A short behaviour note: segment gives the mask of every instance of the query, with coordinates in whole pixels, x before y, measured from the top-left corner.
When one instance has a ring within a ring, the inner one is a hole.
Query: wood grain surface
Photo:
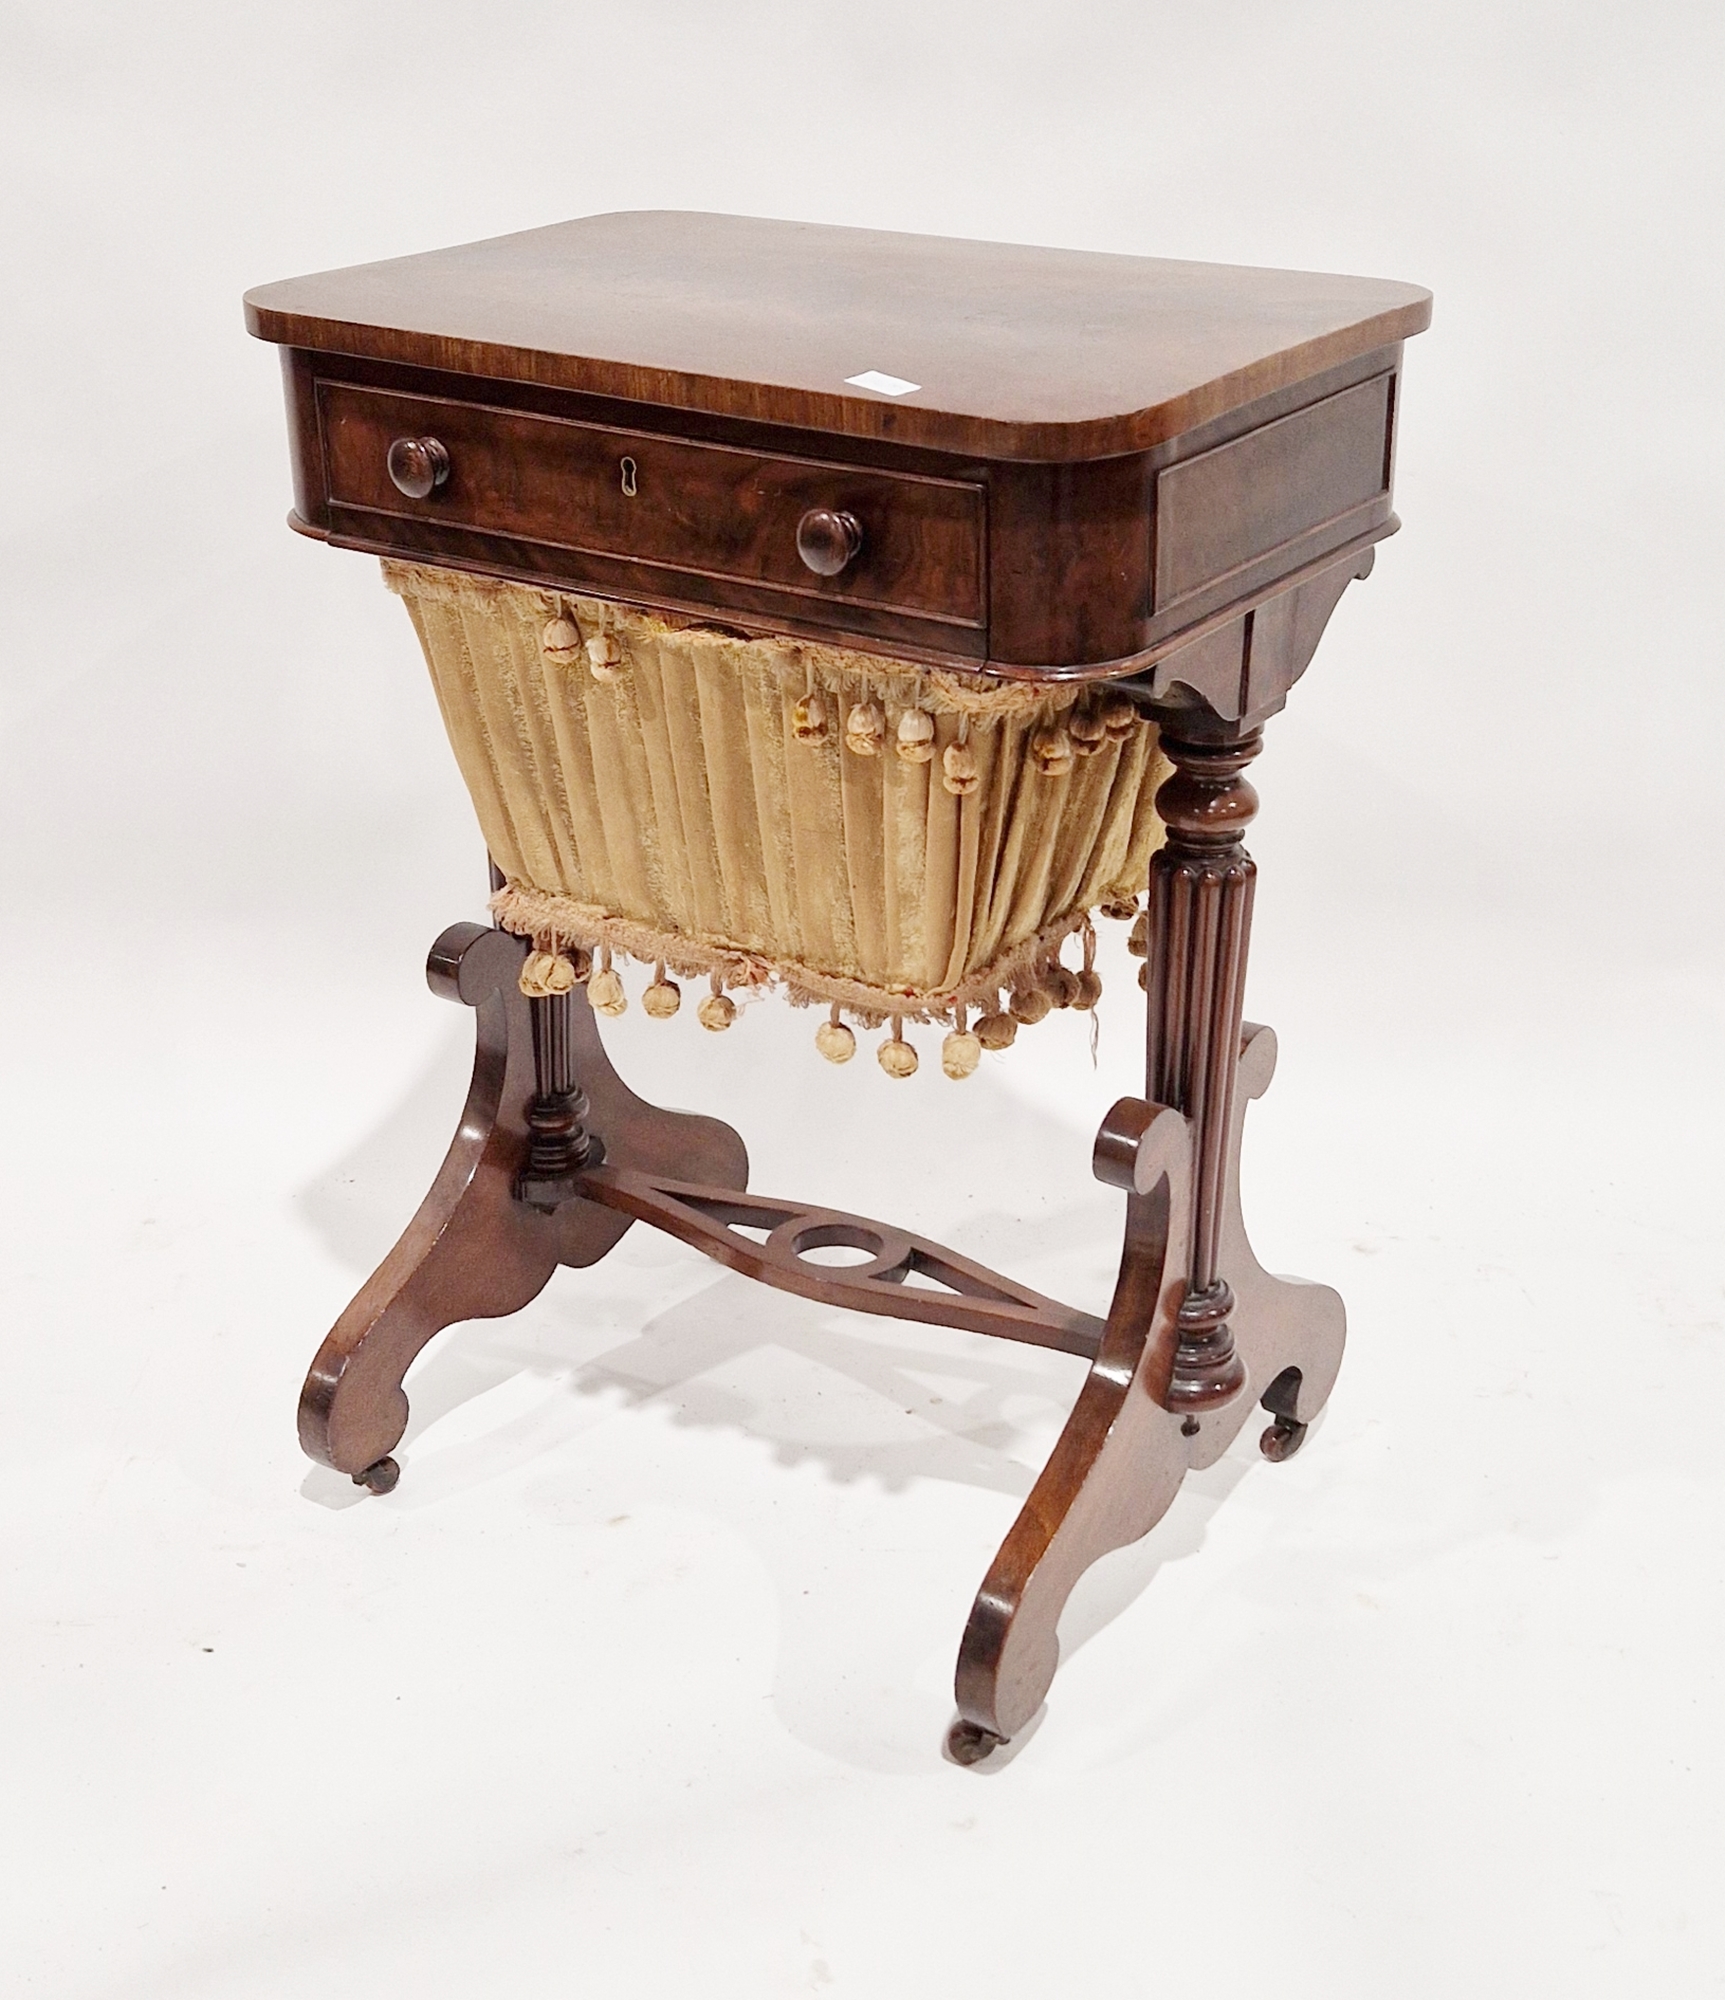
[[[634,401],[995,457],[1064,460],[1143,450],[1254,400],[1420,331],[1430,320],[1430,293],[1414,285],[1382,280],[929,237],[677,211],[599,215],[465,245],[261,286],[246,295],[247,326],[259,337],[284,345],[537,383]],[[914,385],[900,395],[853,386],[851,378],[873,372]]]
[[[983,623],[983,493],[977,484],[830,464],[495,408],[490,405],[322,382],[316,391],[332,509],[503,535],[534,545],[555,568],[557,550],[620,557],[677,573],[686,596],[690,578],[728,578],[810,598],[898,609],[973,626]],[[799,526],[806,512],[843,509],[861,523],[860,551],[831,575],[817,575],[798,551]],[[387,469],[390,450],[403,437],[435,439],[448,456],[448,478],[422,494],[403,494]],[[363,535],[369,523],[349,519],[346,524]]]

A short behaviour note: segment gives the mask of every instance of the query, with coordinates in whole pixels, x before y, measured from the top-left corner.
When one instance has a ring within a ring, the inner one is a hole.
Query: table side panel
[[[317,380],[313,357],[299,349],[283,348],[279,350],[287,417],[294,518],[315,530],[328,531],[327,485],[317,407]]]
[[[1155,484],[1154,610],[1160,615],[1285,549],[1291,553],[1332,527],[1339,542],[1356,530],[1356,516],[1390,500],[1395,374],[1388,371],[1158,472]]]

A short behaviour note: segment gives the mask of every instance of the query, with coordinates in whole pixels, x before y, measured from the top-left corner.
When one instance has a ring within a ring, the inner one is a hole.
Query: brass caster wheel
[[[969,1766],[980,1762],[1003,1743],[1004,1739],[974,1723],[961,1719],[953,1723],[946,1740],[947,1753],[958,1765]]]
[[[400,1476],[400,1467],[393,1457],[386,1456],[360,1472],[352,1475],[354,1483],[367,1489],[374,1494],[386,1494],[396,1486]]]
[[[1305,1439],[1308,1426],[1288,1417],[1278,1417],[1260,1436],[1260,1450],[1268,1460],[1280,1463],[1291,1457],[1299,1450]]]

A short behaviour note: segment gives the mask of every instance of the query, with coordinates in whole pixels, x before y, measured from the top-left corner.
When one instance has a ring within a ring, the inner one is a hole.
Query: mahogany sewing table
[[[312,1364],[299,1415],[307,1452],[379,1492],[394,1484],[409,1362],[447,1324],[519,1309],[560,1265],[591,1265],[640,1219],[754,1278],[828,1303],[1040,1343],[1092,1361],[1072,1416],[982,1586],[961,1643],[951,1754],[972,1762],[1024,1726],[1053,1679],[1059,1611],[1087,1565],[1155,1524],[1189,1468],[1212,1464],[1260,1404],[1267,1457],[1286,1458],[1330,1393],[1343,1350],[1344,1308],[1333,1290],[1267,1275],[1247,1244],[1237,1190],[1242,1111],[1271,1079],[1274,1037],[1241,1019],[1254,868],[1241,842],[1257,801],[1244,773],[1346,588],[1395,528],[1390,483],[1403,340],[1429,324],[1430,294],[1400,283],[895,235],[687,213],[615,214],[259,288],[246,298],[249,330],[283,349],[298,531],[340,546],[676,614],[1014,681],[1105,680],[1154,720],[1174,772],[1155,797],[1167,834],[1148,871],[1146,1088],[1102,1117],[1093,1169],[1124,1194],[1124,1250],[1106,1320],[1063,1306],[894,1225],[749,1193],[743,1142],[719,1121],[657,1109],[630,1092],[607,1062],[584,989],[523,995],[518,978],[529,943],[503,929],[457,924],[431,950],[432,989],[475,1008],[478,1050],[470,1096],[442,1171],[404,1236],[337,1323]],[[807,1253],[839,1243],[869,1260],[837,1268]]]

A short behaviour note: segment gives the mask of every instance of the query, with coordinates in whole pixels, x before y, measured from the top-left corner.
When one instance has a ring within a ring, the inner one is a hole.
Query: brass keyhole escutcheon
[[[631,456],[624,456],[620,463],[621,490],[626,497],[637,497],[637,463]]]

